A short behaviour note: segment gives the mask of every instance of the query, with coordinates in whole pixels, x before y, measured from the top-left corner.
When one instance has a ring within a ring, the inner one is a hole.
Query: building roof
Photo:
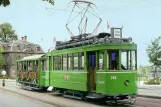
[[[21,40],[12,41],[8,43],[6,43],[0,42],[0,47],[2,47],[5,53],[6,52],[30,52],[35,53],[33,52],[38,53],[44,53],[44,52],[40,46],[39,44],[32,43],[27,41],[27,36],[26,39],[21,38],[23,39]],[[39,50],[36,49],[40,48],[39,49]]]

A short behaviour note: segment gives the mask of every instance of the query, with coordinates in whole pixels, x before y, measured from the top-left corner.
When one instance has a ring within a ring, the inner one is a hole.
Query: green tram
[[[25,57],[22,59],[17,61],[17,82],[20,83],[25,86],[29,86],[30,90],[31,88],[34,89],[46,89],[49,85],[49,71],[47,71],[46,60],[46,58],[44,54],[40,54],[42,55],[36,55]],[[45,78],[47,77],[48,79]]]
[[[20,76],[23,70],[20,70],[24,63],[28,65],[31,60],[34,69],[34,61],[37,60],[38,62],[38,71],[37,83],[32,86],[44,87],[48,86],[53,87],[53,90],[57,92],[62,94],[63,96],[68,97],[80,99],[85,98],[99,99],[110,100],[121,100],[130,98],[130,102],[135,101],[135,97],[137,94],[137,44],[133,43],[131,38],[122,38],[122,34],[115,34],[115,29],[120,30],[121,33],[121,29],[117,28],[113,28],[111,34],[107,33],[101,33],[97,35],[93,35],[87,34],[81,35],[74,37],[70,41],[64,42],[57,41],[56,50],[49,52],[44,55],[39,57],[38,59],[29,57],[25,59],[25,58],[17,62],[18,66],[21,64],[21,67],[18,67],[18,78]],[[23,81],[25,84],[26,79],[19,78],[18,81],[18,82]]]

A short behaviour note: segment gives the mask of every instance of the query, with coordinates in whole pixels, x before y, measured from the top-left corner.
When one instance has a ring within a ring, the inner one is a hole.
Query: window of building
[[[20,50],[20,46],[18,44],[17,46],[17,50]]]
[[[8,46],[8,50],[11,50],[11,46]]]
[[[37,51],[40,51],[40,47],[37,47]]]

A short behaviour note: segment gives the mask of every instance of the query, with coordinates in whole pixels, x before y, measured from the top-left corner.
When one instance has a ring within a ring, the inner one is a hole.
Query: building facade
[[[27,41],[27,36],[25,36],[20,40],[13,41],[15,40],[11,41],[13,42],[7,43],[0,43],[0,47],[3,48],[3,54],[5,61],[4,69],[5,69],[7,73],[7,77],[10,78],[15,78],[16,76],[16,60],[19,60],[26,56],[29,56],[37,54],[44,54],[44,52],[40,46],[39,44],[35,44]]]

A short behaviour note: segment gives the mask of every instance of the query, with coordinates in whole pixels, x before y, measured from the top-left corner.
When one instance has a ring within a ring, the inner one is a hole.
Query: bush
[[[144,82],[144,84],[155,85],[160,85],[160,81],[155,79],[149,79],[151,80],[146,80],[148,81]]]

